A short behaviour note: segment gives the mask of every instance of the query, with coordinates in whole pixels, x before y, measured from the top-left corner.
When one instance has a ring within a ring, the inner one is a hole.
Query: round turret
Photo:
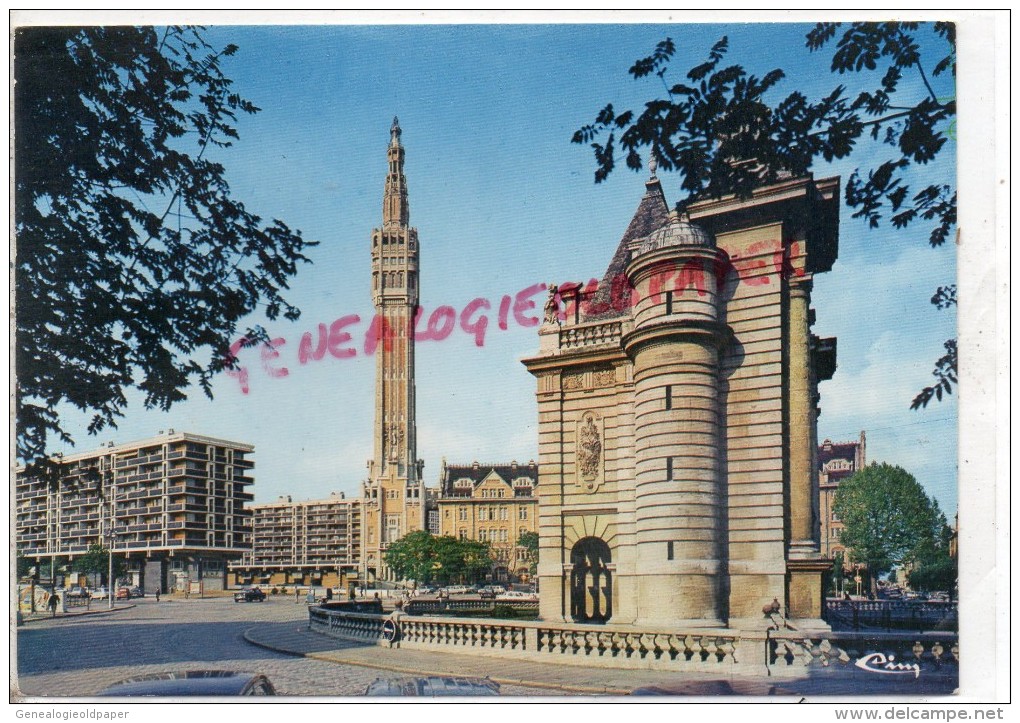
[[[690,247],[716,249],[716,243],[714,237],[708,232],[699,226],[690,222],[686,216],[681,216],[675,211],[670,214],[669,222],[664,226],[649,234],[640,244],[635,256],[641,256],[661,249]]]

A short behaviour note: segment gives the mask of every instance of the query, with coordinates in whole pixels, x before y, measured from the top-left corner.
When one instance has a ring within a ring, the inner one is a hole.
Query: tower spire
[[[399,120],[395,115],[391,128],[391,138],[387,153],[388,159],[388,172],[385,186],[383,206],[383,228],[392,226],[407,227],[409,220],[408,194],[404,172],[404,149],[400,141],[401,131]]]

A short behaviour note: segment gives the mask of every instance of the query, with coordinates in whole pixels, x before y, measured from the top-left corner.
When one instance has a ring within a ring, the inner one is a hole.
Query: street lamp
[[[112,519],[107,531],[108,575],[108,598],[109,602],[108,606],[111,611],[114,607],[114,600],[113,561],[113,551],[115,539],[115,532]]]

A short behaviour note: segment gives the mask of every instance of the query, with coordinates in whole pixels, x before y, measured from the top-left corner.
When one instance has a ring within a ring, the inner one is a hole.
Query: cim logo
[[[919,665],[915,663],[911,664],[896,663],[894,654],[886,657],[883,653],[871,653],[857,660],[855,666],[868,672],[899,675],[913,673],[916,680],[920,674],[920,669]]]

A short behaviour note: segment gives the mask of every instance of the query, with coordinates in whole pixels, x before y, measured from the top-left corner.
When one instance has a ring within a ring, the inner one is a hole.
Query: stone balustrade
[[[751,665],[761,670],[761,639],[748,640],[741,653],[741,640],[737,634],[712,631],[682,631],[662,629],[636,630],[629,627],[568,624],[541,622],[420,616],[405,613],[399,616],[399,639],[394,645],[407,648],[489,655],[511,656],[537,661],[565,664],[660,670],[734,672],[741,666]],[[309,609],[310,629],[327,635],[384,645],[392,644],[383,636],[383,624],[390,616],[352,612],[315,606]]]
[[[621,321],[565,326],[561,327],[559,333],[559,349],[564,350],[598,346],[608,344],[618,345],[622,337],[623,330]]]
[[[769,669],[825,667],[857,665],[869,656],[874,656],[877,664],[919,665],[919,670],[939,671],[946,669],[959,671],[959,647],[958,636],[955,632],[906,634],[902,633],[831,633],[823,635],[803,635],[791,630],[770,633],[767,642],[767,665]]]

